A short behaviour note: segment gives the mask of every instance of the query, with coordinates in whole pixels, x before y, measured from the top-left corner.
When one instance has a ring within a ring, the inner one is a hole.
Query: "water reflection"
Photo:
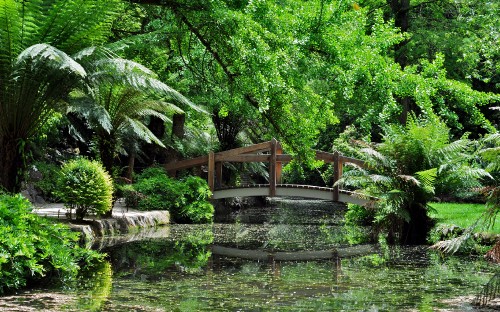
[[[393,248],[383,251],[373,250],[372,246],[350,246],[335,210],[330,206],[304,203],[300,205],[282,206],[254,211],[266,216],[262,224],[242,223],[243,218],[233,224],[189,225],[172,225],[163,229],[163,234],[154,233],[145,237],[123,238],[116,240],[114,245],[103,249],[108,255],[109,261],[80,279],[78,283],[65,290],[37,290],[8,299],[0,298],[0,310],[18,311],[37,310],[56,311],[439,311],[461,311],[474,309],[470,303],[499,268],[476,257],[442,257],[424,247]],[[311,207],[311,218],[304,218],[306,209]]]

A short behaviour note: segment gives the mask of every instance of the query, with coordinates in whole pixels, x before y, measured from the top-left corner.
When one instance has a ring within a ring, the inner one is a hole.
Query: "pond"
[[[69,287],[55,289],[39,288],[12,296],[0,298],[0,310],[19,311],[282,311],[477,311],[471,302],[498,270],[498,266],[484,261],[479,257],[442,257],[423,246],[389,248],[351,244],[364,232],[341,227],[343,207],[329,202],[292,199],[274,202],[272,207],[248,209],[237,215],[234,223],[205,225],[171,225],[152,237],[108,247],[104,250],[110,260]],[[496,309],[491,304],[486,310]]]

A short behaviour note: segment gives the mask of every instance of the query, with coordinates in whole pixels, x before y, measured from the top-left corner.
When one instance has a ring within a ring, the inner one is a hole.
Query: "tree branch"
[[[188,28],[198,39],[207,50],[221,67],[224,72],[228,78],[231,83],[234,79],[235,74],[230,71],[227,64],[224,62],[219,54],[211,44],[205,38],[195,26],[188,20],[186,16],[181,13],[180,11],[173,7],[172,9],[174,13]]]

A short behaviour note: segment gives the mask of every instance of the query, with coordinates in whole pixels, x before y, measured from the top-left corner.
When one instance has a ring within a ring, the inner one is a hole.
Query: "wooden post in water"
[[[334,163],[333,161],[334,169],[334,179],[333,184],[334,182],[333,193],[333,200],[338,202],[339,198],[339,189],[340,191],[339,185],[335,185],[342,175],[343,165],[340,159],[339,151],[335,151],[333,157]]]
[[[214,185],[215,163],[215,156],[213,151],[210,151],[208,157],[208,184],[211,192],[213,192],[215,188],[214,189],[215,183]]]
[[[269,183],[270,189],[269,196],[271,197],[275,197],[276,195],[276,172],[277,174],[276,167],[276,161],[277,147],[277,143],[276,139],[273,138],[271,141],[271,153],[269,161]]]

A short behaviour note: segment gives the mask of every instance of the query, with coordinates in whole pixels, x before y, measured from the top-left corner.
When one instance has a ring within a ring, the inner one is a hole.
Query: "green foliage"
[[[214,209],[209,200],[211,193],[206,181],[198,177],[190,176],[180,181],[170,178],[162,168],[156,167],[146,168],[137,178],[137,182],[133,185],[123,187],[127,205],[131,205],[141,210],[169,210],[173,219],[177,222],[202,223],[211,222],[214,213]]]
[[[0,293],[15,290],[45,278],[55,277],[64,282],[74,279],[82,263],[90,264],[101,257],[98,253],[78,247],[78,233],[71,232],[67,226],[51,222],[32,213],[32,208],[30,203],[20,195],[11,196],[0,194]]]
[[[60,168],[56,165],[51,163],[41,162],[42,161],[33,163],[33,170],[35,170],[41,175],[41,179],[34,181],[34,186],[38,189],[45,200],[55,201],[57,197],[57,181],[59,177]]]
[[[397,236],[399,240],[417,241],[424,244],[428,232],[431,227],[431,221],[427,214],[427,203],[435,194],[434,190],[436,181],[446,181],[446,176],[453,173],[452,164],[459,163],[462,167],[471,169],[464,160],[460,161],[465,145],[454,142],[449,144],[447,126],[436,117],[431,116],[426,119],[418,119],[410,116],[406,127],[394,126],[386,127],[382,143],[373,148],[369,147],[361,150],[370,169],[359,168],[346,173],[341,182],[361,189],[368,194],[379,198],[375,215],[375,229],[380,229],[388,233],[390,242],[394,240]],[[473,180],[489,176],[484,170],[476,168],[473,175],[466,177]]]
[[[63,164],[58,182],[58,195],[64,203],[70,210],[75,209],[76,219],[81,220],[88,214],[94,214],[101,215],[112,209],[113,184],[109,175],[99,162],[90,160],[83,158],[79,158]]]
[[[120,7],[118,0],[106,1],[62,0],[40,1],[25,1],[7,0],[0,3],[0,82],[0,154],[0,158],[4,160],[0,168],[0,185],[11,191],[17,191],[21,182],[20,177],[25,169],[24,165],[27,142],[35,136],[43,126],[53,115],[53,111],[61,110],[64,106],[64,101],[69,91],[86,76],[85,70],[68,55],[85,47],[104,42],[108,34],[114,14]]]
[[[370,208],[349,203],[347,205],[347,210],[344,216],[346,225],[361,225],[365,226],[370,224],[373,222],[375,215],[375,210]]]
[[[104,305],[109,298],[112,290],[112,279],[113,271],[111,265],[108,261],[103,261],[94,266],[85,268],[79,273],[77,278],[72,286],[75,288],[78,298],[76,305],[76,308],[80,310],[91,311],[102,311]]]

